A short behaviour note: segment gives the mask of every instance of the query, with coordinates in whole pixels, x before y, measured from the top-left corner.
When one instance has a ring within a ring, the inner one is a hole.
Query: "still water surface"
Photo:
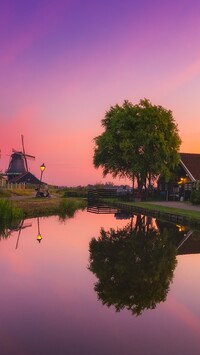
[[[191,254],[198,250],[200,237],[199,232],[194,232],[184,244],[180,243],[192,232],[177,226],[172,228],[153,220],[120,220],[111,215],[98,215],[81,210],[74,217],[63,222],[56,217],[25,220],[21,232],[15,230],[8,238],[0,240],[0,272],[1,276],[0,309],[0,339],[2,355],[82,355],[99,354],[104,355],[155,354],[200,354],[200,254]],[[38,233],[43,237],[40,243],[37,239]],[[112,227],[114,232],[107,233]],[[138,231],[142,232],[139,239]],[[100,232],[103,227],[106,232]],[[165,235],[167,229],[169,237]]]

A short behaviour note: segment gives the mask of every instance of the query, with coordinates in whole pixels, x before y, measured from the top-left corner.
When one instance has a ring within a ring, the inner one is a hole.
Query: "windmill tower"
[[[29,171],[28,166],[27,159],[35,159],[35,157],[31,155],[27,154],[26,155],[24,144],[24,139],[23,135],[21,135],[22,145],[22,151],[17,151],[14,149],[12,149],[12,152],[11,157],[8,168],[5,173],[8,177],[8,181],[12,180],[14,177],[26,174]]]

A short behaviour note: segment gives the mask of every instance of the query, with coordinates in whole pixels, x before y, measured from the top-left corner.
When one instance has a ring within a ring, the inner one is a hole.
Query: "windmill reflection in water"
[[[32,225],[31,223],[27,224],[24,224],[24,220],[25,222],[24,218],[20,223],[20,224],[17,230],[18,230],[18,234],[17,238],[16,245],[15,249],[17,249],[19,245],[19,241],[22,229],[24,229],[28,227],[31,227]]]
[[[18,234],[16,244],[15,250],[16,249],[19,247],[19,241],[22,230],[23,229],[27,228],[28,227],[32,227],[32,223],[29,223],[25,224],[25,220],[23,219],[20,223],[19,227],[16,229],[14,230],[17,231],[18,229]],[[40,219],[41,218],[37,217],[37,236],[36,240],[40,243],[43,237],[40,230]]]

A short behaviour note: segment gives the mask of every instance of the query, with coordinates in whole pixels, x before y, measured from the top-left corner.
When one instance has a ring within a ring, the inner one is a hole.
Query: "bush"
[[[16,207],[12,206],[12,205],[9,201],[5,200],[0,200],[0,239],[2,236],[7,238],[8,234],[6,231],[6,229],[11,228],[15,225],[18,225],[22,217],[22,213],[21,210]]]
[[[75,191],[71,190],[73,191],[68,190],[70,191],[65,191],[63,197],[72,197],[83,198],[87,198],[87,191],[80,191],[76,190],[78,191],[74,190]]]
[[[10,221],[14,219],[21,218],[22,214],[21,210],[16,207],[12,206],[12,204],[7,200],[0,200],[0,220]]]
[[[65,219],[67,217],[73,217],[76,211],[80,209],[84,210],[86,206],[86,202],[83,200],[76,200],[72,199],[64,200],[65,199],[61,200],[59,207],[59,216],[63,219]]]
[[[191,194],[190,201],[193,203],[191,204],[198,205],[200,204],[200,190],[193,190]]]

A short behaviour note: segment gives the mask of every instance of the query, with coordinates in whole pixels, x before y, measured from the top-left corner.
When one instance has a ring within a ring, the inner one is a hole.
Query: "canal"
[[[97,355],[164,354],[200,354],[200,309],[199,305],[200,291],[200,232],[177,224],[171,224],[144,216],[125,215],[114,211],[110,214],[98,213],[84,210],[76,213],[75,217],[62,220],[57,217],[36,218],[23,221],[13,230],[2,231],[0,242],[0,272],[1,276],[0,309],[0,338],[2,355]]]

